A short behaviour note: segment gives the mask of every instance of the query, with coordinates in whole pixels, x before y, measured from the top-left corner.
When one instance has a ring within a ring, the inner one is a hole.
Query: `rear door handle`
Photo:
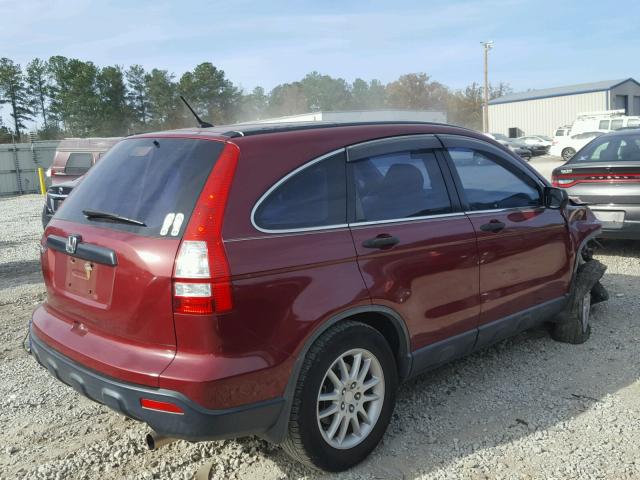
[[[506,225],[504,223],[497,220],[492,220],[488,223],[484,224],[479,228],[483,231],[486,232],[498,232],[504,229]]]
[[[369,239],[362,241],[362,246],[366,248],[375,248],[380,249],[389,248],[399,243],[399,238],[386,234],[381,234],[374,238]]]

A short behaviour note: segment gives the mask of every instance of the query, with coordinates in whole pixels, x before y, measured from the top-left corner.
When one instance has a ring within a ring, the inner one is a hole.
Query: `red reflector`
[[[211,314],[214,310],[215,289],[214,292],[214,298],[208,297],[174,297],[174,311],[177,313],[200,314]]]
[[[180,414],[184,414],[184,411],[178,406],[172,403],[143,398],[140,399],[140,404],[143,408],[147,409],[160,411],[169,413]]]

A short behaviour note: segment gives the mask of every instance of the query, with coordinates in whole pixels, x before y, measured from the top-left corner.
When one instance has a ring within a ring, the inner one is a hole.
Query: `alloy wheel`
[[[365,349],[355,348],[344,353],[334,361],[325,374],[318,393],[317,408],[317,422],[324,440],[332,447],[338,449],[350,449],[362,442],[373,431],[381,412],[385,395],[385,381],[382,367],[375,355]]]

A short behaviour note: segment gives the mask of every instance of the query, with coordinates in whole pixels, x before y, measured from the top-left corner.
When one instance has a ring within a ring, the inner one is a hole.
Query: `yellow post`
[[[38,167],[38,173],[40,188],[40,192],[42,195],[46,195],[46,185],[45,181],[44,170],[42,167]]]

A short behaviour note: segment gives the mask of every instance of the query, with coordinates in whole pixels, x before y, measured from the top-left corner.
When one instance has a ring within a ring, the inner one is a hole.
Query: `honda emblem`
[[[70,254],[75,254],[76,252],[78,243],[81,242],[82,239],[80,235],[70,235],[67,237],[66,248],[66,252]]]

